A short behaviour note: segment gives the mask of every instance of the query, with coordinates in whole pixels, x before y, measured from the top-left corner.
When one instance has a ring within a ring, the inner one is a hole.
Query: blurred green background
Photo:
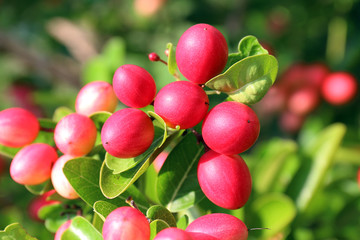
[[[360,31],[359,27],[360,7],[358,0],[303,0],[299,1],[221,0],[123,0],[85,1],[39,0],[28,1],[16,0],[8,1],[0,0],[0,110],[14,106],[27,108],[40,117],[50,118],[57,107],[64,106],[73,109],[77,93],[84,84],[97,80],[112,81],[112,76],[117,67],[123,64],[136,64],[145,68],[153,75],[159,89],[173,80],[164,65],[148,61],[149,52],[157,52],[161,58],[166,59],[164,52],[169,41],[176,45],[179,38],[186,29],[197,23],[208,23],[218,28],[226,37],[231,52],[236,51],[239,40],[246,35],[254,35],[279,61],[279,78],[290,67],[298,63],[308,64],[321,63],[327,66],[330,71],[347,71],[360,80]],[[253,173],[254,193],[246,208],[235,213],[253,227],[270,227],[274,223],[273,231],[250,231],[251,239],[360,239],[360,194],[357,179],[357,171],[360,165],[360,118],[359,95],[349,103],[336,107],[322,101],[317,108],[305,117],[299,127],[290,131],[281,124],[281,111],[269,116],[256,107],[263,128],[257,144],[243,155]],[[33,196],[23,187],[13,182],[9,177],[8,169],[10,160],[2,156],[0,184],[0,230],[13,222],[19,222],[33,235],[41,239],[51,239],[52,235],[40,224],[30,220],[26,209]],[[342,135],[344,125],[347,132]],[[343,125],[330,125],[339,122]]]

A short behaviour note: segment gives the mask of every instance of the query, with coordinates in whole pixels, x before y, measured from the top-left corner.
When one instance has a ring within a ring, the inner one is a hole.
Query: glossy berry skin
[[[49,145],[42,143],[34,143],[23,148],[16,154],[11,163],[10,168],[10,174],[13,180],[19,184],[28,185],[36,185],[44,182],[50,178],[51,174],[51,170],[53,163],[57,160],[58,156],[54,148]]]
[[[36,116],[29,111],[21,108],[10,108],[4,110],[0,112],[0,144],[10,147],[22,147],[33,142],[36,138],[40,130],[40,126]]]
[[[96,127],[93,121],[88,117],[84,115],[74,113],[66,116],[61,119],[56,126],[54,132],[54,139],[57,146],[61,152],[68,155],[77,156],[81,156],[85,155],[91,151],[95,143],[97,135]]]
[[[66,177],[63,171],[63,168],[66,162],[67,162],[75,157],[68,155],[63,155],[56,161],[52,169],[51,176],[51,180],[54,188],[58,194],[65,198],[70,199],[75,199],[79,197],[79,196],[73,188]]]
[[[151,61],[155,62],[160,60],[160,59],[159,55],[154,52],[150,53],[148,56],[150,61]]]
[[[248,230],[245,224],[239,219],[231,215],[222,213],[213,213],[215,214],[210,214],[202,216],[196,219],[191,223],[189,225],[186,229],[187,232],[197,232],[209,235],[218,239],[225,240],[246,240],[248,237]]]
[[[167,228],[159,232],[154,239],[155,240],[196,240],[190,236],[190,234],[183,230],[178,228],[172,227],[171,228]]]
[[[207,112],[209,105],[209,101],[208,97],[203,89],[197,85],[191,82],[185,81],[176,81],[168,84],[160,90],[155,99],[154,104],[154,111],[163,118],[166,123],[169,127],[174,128],[178,125],[180,126],[180,129],[185,129],[193,127],[197,125],[205,116]]]
[[[216,238],[207,234],[196,232],[188,232],[189,235],[195,240],[221,240],[218,238]]]
[[[222,33],[213,26],[206,24],[197,24],[186,30],[179,39],[176,49],[176,62],[181,73],[189,80],[198,84],[203,84],[215,76],[221,73],[226,64],[228,56],[228,48],[226,40]]]
[[[249,198],[251,191],[252,182],[249,170],[244,160],[238,155],[229,156],[220,154],[209,149],[200,159],[198,164],[197,173],[199,183],[202,190],[208,199],[218,206],[228,209],[238,209],[245,205]]]
[[[207,115],[204,120],[202,127],[203,138],[206,144],[214,151],[227,155],[231,155],[238,154],[247,150],[253,145],[259,136],[260,126],[258,118],[255,112],[251,108],[244,104],[236,102],[223,102],[214,107]]]
[[[336,72],[328,75],[325,79],[322,85],[321,90],[322,95],[324,99],[328,102],[333,105],[343,105],[349,102],[356,96],[357,92],[357,82],[355,78],[351,74],[344,72]]]
[[[118,99],[124,104],[130,107],[137,108],[141,108],[151,104],[156,94],[156,85],[154,80],[152,76],[145,69],[141,67],[136,65],[127,64],[119,67],[116,71],[113,77],[113,85],[114,91]]]
[[[48,200],[46,199],[56,192],[54,191],[56,190],[51,190],[41,195],[34,198],[30,203],[28,209],[29,214],[32,219],[36,221],[42,222],[42,221],[39,217],[39,212],[41,208],[50,205],[55,204],[59,204],[60,202],[61,201],[52,200]]]
[[[146,217],[138,210],[131,207],[120,207],[111,212],[106,218],[103,227],[102,232],[104,240],[150,240],[150,225]]]
[[[154,127],[152,122],[145,112],[132,108],[125,108],[127,109],[122,109],[116,112],[106,120],[101,131],[101,137],[102,143],[106,151],[113,156],[120,158],[129,158],[138,156],[147,150],[150,146],[154,138]]]
[[[54,240],[61,240],[61,238],[64,232],[70,227],[72,220],[67,220],[69,221],[64,222],[58,229],[55,234]]]
[[[114,112],[118,102],[118,100],[113,90],[112,85],[107,82],[103,81],[96,81],[87,84],[80,90],[77,96],[75,104],[75,108],[77,113],[89,116],[90,115],[96,112],[101,111]]]

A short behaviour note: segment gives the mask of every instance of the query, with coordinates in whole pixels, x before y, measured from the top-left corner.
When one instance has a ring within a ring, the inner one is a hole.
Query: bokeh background
[[[148,61],[149,52],[157,52],[161,58],[166,59],[164,51],[168,42],[176,44],[183,31],[197,23],[208,23],[218,28],[226,38],[231,52],[235,52],[240,39],[247,35],[253,35],[279,60],[279,72],[276,86],[284,85],[288,82],[300,82],[317,74],[340,71],[345,71],[360,79],[360,5],[358,0],[303,0],[299,1],[225,0],[106,0],[66,1],[58,0],[8,1],[0,0],[0,110],[14,106],[26,108],[42,118],[51,118],[56,108],[63,105],[73,110],[76,95],[82,86],[91,81],[102,80],[111,82],[114,71],[122,64],[136,64],[148,70],[156,81],[158,90],[166,84],[174,80],[163,64]],[[357,180],[357,172],[360,165],[360,104],[358,95],[350,102],[341,106],[334,106],[326,102],[318,94],[316,107],[298,117],[289,113],[288,96],[275,90],[254,107],[260,118],[262,129],[257,145],[244,154],[254,177],[254,194],[244,210],[235,213],[253,227],[269,227],[273,230],[251,231],[251,239],[360,239],[360,192]],[[0,229],[4,229],[10,223],[19,222],[33,235],[41,239],[51,239],[52,235],[42,224],[30,219],[27,209],[34,196],[23,187],[12,181],[8,172],[10,159],[3,156],[0,160]],[[322,154],[315,144],[321,145],[330,139],[340,139],[338,145],[330,145]],[[333,123],[343,123],[347,133],[342,137],[330,128]],[[303,208],[301,196],[308,193],[304,189],[315,187],[310,199]],[[325,155],[325,169],[316,168],[316,154]],[[295,68],[295,78],[288,77]],[[295,105],[303,105],[301,98]],[[310,77],[306,76],[305,71],[310,72]],[[311,173],[316,177],[310,178]]]

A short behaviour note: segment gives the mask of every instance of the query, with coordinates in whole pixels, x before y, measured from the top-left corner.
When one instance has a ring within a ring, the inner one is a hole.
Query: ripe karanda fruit
[[[150,225],[146,217],[138,210],[134,208],[130,207],[119,207],[111,212],[106,218],[102,229],[102,233],[104,240],[150,240]]]
[[[64,232],[70,227],[72,220],[68,220],[62,224],[58,229],[55,234],[54,240],[61,240],[61,238]]]
[[[146,106],[150,104],[153,100],[156,94],[156,85],[154,80],[150,73],[143,68],[139,66],[130,64],[126,64],[119,67],[116,71],[113,77],[113,85],[114,91],[118,99],[124,104],[130,107],[137,108],[141,108]]]
[[[222,240],[246,240],[248,237],[248,230],[245,224],[239,219],[229,214],[221,213],[215,213],[211,214],[205,215],[196,219],[191,223],[189,225],[186,229],[187,232],[192,232],[206,234],[217,239]]]
[[[208,113],[203,122],[202,131],[203,138],[208,147],[217,152],[227,155],[231,155],[238,154],[247,150],[253,145],[259,136],[260,126],[258,118],[255,112],[251,108],[244,104],[236,102],[230,101],[221,103],[216,106]]]
[[[58,123],[55,128],[54,133],[54,139],[57,146],[61,152],[68,155],[77,156],[81,156],[85,155],[91,151],[95,143],[97,135],[96,127],[93,121],[88,117],[82,114],[72,113],[62,118]]]
[[[113,90],[112,85],[107,82],[103,81],[95,81],[85,85],[79,92],[77,96],[75,104],[75,108],[77,113],[89,116],[90,115],[96,112],[101,111],[114,112],[118,102],[118,100]]]
[[[102,143],[106,151],[111,155],[120,158],[128,158],[135,157],[145,152],[150,146],[154,138],[155,133],[153,123],[147,114],[139,109],[131,108],[125,108],[116,112],[107,119],[104,124],[101,131],[101,137]]]
[[[192,238],[190,234],[184,230],[178,228],[172,227],[168,228],[167,228],[159,232],[154,239],[155,240],[198,240],[193,238]]]
[[[28,185],[36,185],[44,182],[50,178],[51,174],[51,170],[53,163],[57,160],[58,156],[54,148],[47,144],[41,143],[35,143],[26,146],[19,151],[14,157],[11,163],[10,168],[10,174],[13,180],[19,184]]]
[[[200,159],[198,164],[197,173],[199,183],[202,190],[208,199],[218,206],[228,209],[238,209],[245,205],[249,198],[251,191],[252,182],[249,170],[244,160],[238,155],[233,155],[231,156],[220,154],[209,149]]]
[[[66,162],[67,162],[75,157],[68,155],[63,155],[56,161],[52,169],[51,176],[51,180],[54,188],[58,194],[65,198],[70,199],[75,199],[79,197],[78,195],[67,179],[63,171],[63,168]]]
[[[324,99],[328,102],[333,105],[341,105],[345,104],[349,102],[356,96],[358,87],[357,80],[350,74],[346,72],[336,72],[328,75],[322,84],[321,88],[321,92]]]
[[[160,90],[155,99],[154,104],[154,112],[161,116],[169,127],[174,128],[179,125],[180,129],[185,129],[193,127],[199,123],[205,116],[207,112],[209,105],[209,101],[208,97],[203,89],[199,86],[191,82],[187,81],[177,81],[168,84]]]
[[[0,111],[0,144],[10,147],[22,147],[33,142],[36,138],[40,130],[40,126],[36,116],[29,111],[21,108],[11,108]]]
[[[189,80],[198,84],[203,84],[215,76],[221,73],[227,63],[228,55],[228,48],[226,40],[222,33],[213,26],[206,24],[196,24],[185,31],[179,39],[176,49],[176,62],[181,73]]]

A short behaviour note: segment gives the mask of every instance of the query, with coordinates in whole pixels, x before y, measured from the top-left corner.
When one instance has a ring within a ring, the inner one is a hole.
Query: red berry
[[[196,232],[188,232],[191,237],[195,240],[221,240],[218,238],[216,238],[207,234]]]
[[[113,156],[120,158],[129,158],[138,156],[147,150],[150,146],[154,138],[154,127],[152,122],[145,112],[132,108],[125,108],[127,109],[122,109],[116,112],[106,120],[101,131],[101,137],[102,143],[106,151]]]
[[[186,229],[187,232],[196,232],[206,234],[221,240],[246,240],[248,236],[248,230],[245,224],[239,219],[231,215],[222,213],[213,213],[215,214],[210,214],[202,216],[194,220]]]
[[[53,163],[57,160],[58,156],[54,148],[49,145],[42,143],[34,143],[23,148],[16,154],[11,163],[10,168],[10,174],[13,180],[19,184],[28,185],[36,185],[44,182],[50,178],[51,174],[51,170]]]
[[[157,114],[161,116],[169,127],[174,128],[179,125],[181,129],[185,129],[193,127],[199,123],[205,116],[207,112],[209,105],[209,101],[208,97],[203,89],[197,85],[191,82],[185,81],[177,81],[169,84],[162,88],[157,95],[154,102],[154,109]]]
[[[84,115],[74,113],[66,116],[61,119],[56,126],[54,133],[54,139],[56,144],[60,151],[67,155],[78,156],[82,156],[88,154],[92,149],[95,143],[97,135],[96,127],[93,121],[88,117]]]
[[[327,102],[334,105],[341,105],[345,104],[349,102],[356,96],[357,92],[357,82],[355,78],[351,74],[344,72],[336,72],[328,75],[324,81],[321,89],[322,95]]]
[[[10,108],[0,112],[0,144],[10,147],[22,147],[34,141],[39,133],[40,127],[39,123],[35,115],[27,110],[20,108]]]
[[[298,132],[301,128],[305,120],[305,116],[300,115],[293,113],[289,111],[286,111],[282,113],[279,120],[279,124],[282,130],[289,133],[294,133]]]
[[[222,33],[213,26],[206,24],[197,24],[186,30],[180,38],[176,48],[176,61],[180,71],[188,80],[198,84],[203,84],[215,76],[221,73],[227,63],[228,53],[228,48],[226,40]]]
[[[56,232],[54,239],[55,240],[61,240],[61,237],[66,230],[70,227],[72,220],[67,220],[69,221],[64,222],[58,229]]]
[[[320,102],[320,98],[319,93],[317,89],[313,87],[306,87],[299,89],[294,92],[290,95],[288,100],[287,102],[289,111],[299,115],[306,115],[312,112],[318,106]]]
[[[173,227],[169,228],[167,228],[159,232],[154,239],[155,240],[195,240],[195,239],[191,237],[189,233],[181,229]]]
[[[117,98],[114,92],[112,87],[109,83],[102,81],[96,81],[87,84],[80,90],[77,96],[75,104],[75,108],[77,113],[89,116],[94,113],[100,111],[104,111],[113,112],[117,105]]]
[[[147,219],[139,210],[129,207],[120,207],[111,212],[106,218],[103,227],[102,232],[104,240],[150,240],[150,227],[149,223]]]
[[[158,54],[154,52],[152,54],[151,52],[148,56],[150,61],[154,61],[155,62],[160,60],[160,58]]]
[[[68,155],[63,155],[56,161],[52,169],[51,176],[51,180],[54,188],[58,194],[65,198],[70,199],[75,199],[79,197],[79,196],[75,191],[69,182],[65,175],[63,171],[63,168],[66,162],[67,162],[75,157]]]
[[[245,205],[249,198],[252,184],[250,172],[244,160],[238,155],[229,156],[220,154],[210,150],[201,157],[198,164],[197,173],[199,183],[202,190],[208,199],[218,206],[228,209],[238,209]]]
[[[49,205],[56,204],[60,203],[60,201],[52,200],[48,200],[46,199],[56,192],[54,191],[56,190],[50,190],[42,195],[38,196],[31,201],[29,205],[28,211],[31,218],[36,221],[42,221],[39,217],[39,212],[41,208]]]
[[[236,102],[223,102],[214,107],[207,115],[203,121],[202,130],[203,138],[206,144],[214,151],[227,155],[231,155],[238,154],[245,151],[251,147],[258,138],[260,130],[260,125],[256,113],[251,108],[244,104]]]
[[[113,77],[113,87],[116,95],[119,100],[126,105],[135,108],[141,108],[146,106],[150,104],[153,100],[156,94],[156,85],[154,80],[150,73],[143,68],[135,65],[127,64],[128,65],[123,65],[117,69]]]

